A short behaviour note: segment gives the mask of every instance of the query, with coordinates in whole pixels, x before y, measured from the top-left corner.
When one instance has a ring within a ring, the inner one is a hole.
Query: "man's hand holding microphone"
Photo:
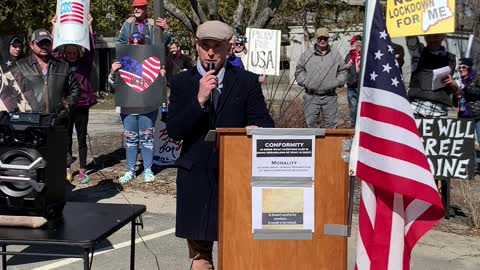
[[[197,97],[199,104],[203,107],[204,107],[206,102],[210,99],[212,99],[213,92],[216,87],[217,87],[218,83],[217,76],[216,78],[215,71],[215,64],[213,63],[208,63],[207,66],[207,71],[205,75],[200,79],[199,84],[199,91],[197,95]]]

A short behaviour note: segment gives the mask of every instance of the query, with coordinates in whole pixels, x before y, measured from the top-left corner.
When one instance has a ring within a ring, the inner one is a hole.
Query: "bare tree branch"
[[[256,20],[252,25],[253,27],[258,28],[265,28],[268,24],[273,18],[280,5],[282,1],[283,0],[271,0],[268,6],[263,9],[259,14],[258,18]]]
[[[241,24],[241,19],[243,16],[245,5],[246,0],[239,0],[238,3],[236,10],[233,16],[233,22],[234,29],[236,29],[240,28]]]
[[[257,10],[259,2],[259,0],[254,0],[254,2],[250,9],[250,17],[248,21],[247,25],[252,25],[255,19],[256,13],[257,15]]]
[[[206,15],[203,10],[200,4],[197,0],[189,0],[190,3],[194,14],[198,15],[198,19],[199,18],[201,22],[204,22],[208,20]]]
[[[206,5],[207,7],[208,15],[208,19],[218,19],[218,11],[217,0],[205,0]]]
[[[173,16],[182,22],[186,28],[193,32],[196,30],[197,25],[195,25],[191,18],[190,18],[184,14],[181,10],[177,8],[172,4],[168,1],[166,1],[164,2],[165,6],[165,9]]]
[[[196,25],[200,25],[202,23],[200,17],[198,15],[195,11],[193,7],[194,6],[189,7],[191,8],[191,13],[192,11],[193,18],[191,18],[195,23]]]

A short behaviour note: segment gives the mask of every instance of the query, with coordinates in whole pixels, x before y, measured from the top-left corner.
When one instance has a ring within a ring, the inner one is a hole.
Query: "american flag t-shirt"
[[[361,81],[359,113],[351,160],[356,175],[362,182],[362,191],[359,210],[359,228],[357,244],[356,270],[406,270],[410,269],[410,255],[417,241],[444,216],[443,206],[425,155],[423,145],[413,117],[413,113],[406,93],[399,65],[394,56],[394,50],[385,26],[385,20],[377,0],[368,0],[364,50],[363,77]]]
[[[60,19],[60,23],[70,23],[83,24],[84,22],[84,7],[83,3],[70,1],[71,2],[64,2],[61,4]]]

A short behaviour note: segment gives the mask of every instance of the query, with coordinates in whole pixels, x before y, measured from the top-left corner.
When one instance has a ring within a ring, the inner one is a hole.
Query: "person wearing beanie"
[[[229,42],[232,37],[233,32],[230,26],[220,21],[207,21],[198,27],[196,33],[196,47],[198,54],[196,66],[173,77],[171,81],[171,91],[168,118],[166,125],[169,136],[174,140],[183,141],[181,154],[176,161],[178,168],[176,183],[177,187],[176,236],[187,240],[192,270],[209,270],[214,268],[212,249],[214,241],[218,241],[218,168],[219,152],[215,150],[215,144],[211,142],[206,142],[205,138],[209,130],[213,130],[219,127],[273,127],[274,123],[268,111],[260,84],[255,74],[241,69],[235,68],[226,60],[231,48]]]
[[[3,72],[6,72],[14,66],[15,66],[17,61],[23,58],[24,54],[24,52],[23,43],[21,38],[17,36],[13,36],[10,40],[9,42],[8,51],[8,55],[6,60],[1,62],[1,67]]]

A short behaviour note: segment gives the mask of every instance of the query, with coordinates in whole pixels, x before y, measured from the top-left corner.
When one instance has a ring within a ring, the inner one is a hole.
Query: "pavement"
[[[144,227],[139,230],[141,237],[137,234],[136,255],[136,269],[149,270],[189,270],[186,242],[174,236],[175,214],[175,196],[136,191],[123,191],[107,187],[99,187],[96,191],[78,188],[73,191],[70,198],[77,201],[83,201],[105,203],[122,203],[145,204],[148,211],[143,215]],[[412,270],[426,270],[476,270],[480,269],[480,243],[479,238],[432,230],[421,240],[414,250],[412,258]],[[106,240],[100,243],[93,259],[92,269],[116,270],[129,269],[130,239],[130,226],[125,226]],[[8,269],[19,270],[37,270],[60,269],[78,270],[83,268],[83,262],[79,259],[69,259],[33,256],[8,256]],[[118,115],[113,111],[92,110],[90,114],[89,132],[90,136],[104,135],[110,132],[117,133],[122,131]],[[8,246],[9,250],[36,252],[43,251],[59,253],[67,252],[73,250],[64,248],[54,248],[46,246]],[[348,240],[348,269],[353,269],[354,265],[355,247],[357,225],[357,217],[354,216],[353,236]],[[328,266],[320,266],[316,269],[329,269]]]

